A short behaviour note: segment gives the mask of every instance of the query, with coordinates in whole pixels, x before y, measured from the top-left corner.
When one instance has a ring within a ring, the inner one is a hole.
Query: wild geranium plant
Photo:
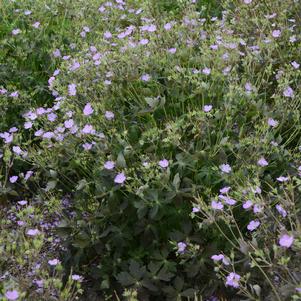
[[[301,181],[300,116],[300,0],[266,1],[245,0],[212,2],[204,1],[132,1],[128,0],[96,1],[57,1],[31,8],[30,2],[5,4],[4,57],[8,57],[7,78],[0,82],[0,99],[7,114],[1,128],[1,204],[8,207],[14,219],[5,216],[1,238],[5,245],[2,252],[12,260],[0,266],[7,272],[0,296],[10,300],[53,297],[57,300],[72,300],[78,298],[84,288],[84,299],[122,297],[132,300],[187,300],[198,299],[297,300],[301,298],[300,243],[300,185]],[[42,58],[36,58],[37,65],[30,65],[28,59],[33,57],[28,42],[39,43],[39,34],[43,36]],[[28,74],[35,72],[44,72],[37,86]],[[27,76],[13,78],[18,66],[25,67]],[[31,280],[37,287],[34,293],[28,287]],[[27,271],[25,278],[17,267]],[[15,119],[8,104],[13,104]]]

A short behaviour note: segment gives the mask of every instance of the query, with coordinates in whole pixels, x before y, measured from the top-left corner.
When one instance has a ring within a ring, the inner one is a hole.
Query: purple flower
[[[141,76],[141,80],[146,82],[150,80],[151,78],[152,77],[148,74],[145,74]]]
[[[48,263],[49,265],[54,266],[58,265],[60,262],[58,259],[51,259],[53,260],[49,260]]]
[[[281,176],[277,178],[277,181],[281,182],[285,182],[289,180],[289,178],[287,177]]]
[[[268,163],[264,157],[261,157],[257,162],[258,165],[264,167],[268,165]]]
[[[170,48],[169,50],[168,48],[168,52],[172,54],[176,53],[177,49],[175,48]]]
[[[202,70],[202,73],[206,75],[210,75],[211,71],[211,69],[206,67]]]
[[[214,200],[211,202],[211,207],[216,210],[222,210],[224,206],[222,203],[223,202],[218,202]]]
[[[147,39],[141,39],[139,42],[139,44],[143,45],[147,45],[149,42],[149,40]]]
[[[59,49],[55,49],[53,52],[53,56],[56,58],[61,57],[61,51]]]
[[[286,97],[288,97],[292,98],[294,96],[294,92],[292,88],[289,86],[283,91],[283,95]]]
[[[168,31],[169,30],[172,28],[172,24],[171,23],[167,23],[164,25],[164,29]]]
[[[41,22],[36,21],[38,22],[33,23],[32,26],[37,29],[38,27],[39,29],[40,23]]]
[[[69,96],[75,96],[77,92],[76,88],[76,84],[69,84],[68,87],[68,92]]]
[[[22,149],[18,146],[13,146],[13,148],[12,149],[15,154],[20,155],[23,153]]]
[[[231,272],[226,278],[226,286],[231,286],[235,288],[238,288],[239,287],[239,283],[241,276],[235,273]]]
[[[56,120],[57,116],[55,113],[51,113],[47,115],[47,119],[52,122]]]
[[[225,265],[229,265],[230,263],[229,259],[227,258],[222,254],[217,254],[219,255],[213,255],[212,254],[211,259],[216,262],[223,260],[222,261]]]
[[[113,112],[109,111],[106,111],[105,114],[105,118],[108,120],[113,120],[115,116]]]
[[[275,38],[277,38],[281,36],[281,30],[277,29],[272,31],[272,36]]]
[[[95,130],[94,130],[92,125],[88,124],[87,125],[86,124],[82,130],[82,133],[85,134],[94,134],[95,132]]]
[[[12,35],[17,35],[21,33],[21,31],[18,27],[17,29],[13,29],[12,31]]]
[[[19,92],[17,91],[13,91],[15,92],[10,93],[10,97],[16,98],[19,97]]]
[[[12,291],[8,291],[5,293],[5,297],[9,300],[17,300],[19,297],[19,293],[15,290],[10,290]]]
[[[213,261],[219,261],[223,260],[224,256],[223,254],[218,254],[220,255],[212,255],[211,258]]]
[[[38,229],[30,229],[25,233],[30,236],[35,236],[41,233],[40,232]]]
[[[281,236],[279,240],[279,245],[286,248],[292,247],[290,246],[292,245],[294,241],[294,237],[287,234],[285,234]]]
[[[159,166],[163,168],[167,168],[169,165],[169,161],[166,159],[162,159],[164,160],[160,160],[158,163]]]
[[[277,210],[280,215],[282,215],[282,216],[284,219],[287,215],[287,213],[285,209],[279,204],[277,204],[276,207]]]
[[[206,114],[207,113],[211,111],[213,106],[211,105],[204,105],[203,110]]]
[[[122,184],[126,181],[126,177],[124,173],[122,172],[120,173],[118,173],[114,179],[114,182],[118,184]]]
[[[91,115],[94,111],[90,103],[87,103],[84,108],[83,111],[83,113],[86,117],[87,116]]]
[[[295,69],[299,69],[300,65],[300,64],[295,61],[291,62],[291,64]]]
[[[229,164],[223,164],[219,166],[221,171],[224,173],[230,173],[232,169],[231,168]]]
[[[200,212],[200,208],[197,207],[193,207],[192,212],[195,213]]]
[[[245,5],[246,4],[248,4],[252,3],[253,0],[244,0]]]
[[[32,128],[33,125],[32,122],[28,121],[24,123],[24,129],[28,129]]]
[[[11,176],[9,179],[10,183],[14,183],[18,180],[18,176]]]
[[[75,274],[74,274],[71,276],[72,280],[81,282],[83,279],[83,277],[79,275]]]
[[[68,119],[70,120],[66,120],[64,123],[65,128],[68,129],[72,128],[74,124],[74,123],[73,119]]]
[[[251,200],[247,200],[247,201],[243,203],[243,207],[244,209],[248,209],[252,207],[253,206],[253,202]]]
[[[256,214],[257,213],[261,213],[263,211],[263,207],[261,205],[257,204],[255,204],[253,208],[253,212]]]
[[[110,170],[114,169],[115,165],[115,162],[111,161],[106,161],[104,164],[104,168],[108,170]]]
[[[107,31],[105,32],[104,33],[104,38],[109,39],[113,38],[112,37],[112,36],[111,32]]]
[[[27,180],[33,175],[33,171],[27,171],[26,175],[25,175],[24,179]]]
[[[253,220],[247,225],[247,229],[250,231],[253,231],[257,228],[259,227],[260,223],[258,220]]]
[[[279,123],[278,121],[271,118],[269,118],[268,121],[268,125],[272,127],[277,127]]]
[[[183,242],[180,242],[177,244],[178,248],[178,252],[180,253],[184,253],[187,246],[187,244]]]
[[[22,200],[17,202],[19,203],[18,204],[22,206],[25,206],[28,202],[26,200]]]
[[[222,194],[226,194],[230,191],[231,187],[224,187],[220,189],[220,193]]]
[[[85,143],[82,145],[85,150],[90,150],[92,148],[93,144],[89,143]]]

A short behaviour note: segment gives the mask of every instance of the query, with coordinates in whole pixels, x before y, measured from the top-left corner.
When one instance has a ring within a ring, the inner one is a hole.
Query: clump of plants
[[[68,206],[61,206],[60,222],[54,227],[63,247],[60,259],[67,275],[71,271],[84,276],[87,297],[116,295],[141,300],[191,300],[199,298],[228,298],[232,300],[299,300],[301,291],[301,277],[299,265],[300,241],[300,178],[301,174],[300,151],[300,29],[300,1],[221,1],[222,11],[206,17],[206,7],[195,1],[158,2],[154,7],[147,2],[119,1],[83,4],[87,17],[79,19],[68,42],[51,49],[48,54],[58,65],[48,79],[48,88],[54,99],[52,104],[33,106],[22,112],[23,127],[6,129],[1,135],[4,153],[3,192],[21,198],[20,187],[34,193],[41,200],[68,198]],[[2,97],[8,100],[6,91]]]

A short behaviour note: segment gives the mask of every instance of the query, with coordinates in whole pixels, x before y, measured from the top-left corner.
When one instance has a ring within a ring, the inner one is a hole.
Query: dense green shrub
[[[148,1],[109,2],[72,4],[65,22],[77,18],[72,33],[46,52],[58,69],[50,75],[48,86],[56,101],[48,107],[31,107],[22,120],[29,126],[13,136],[13,143],[28,152],[26,156],[12,154],[10,143],[5,144],[5,189],[19,197],[19,192],[7,178],[17,174],[22,185],[41,199],[70,197],[70,205],[64,209],[64,217],[57,230],[66,248],[61,257],[65,268],[84,275],[88,285],[95,294],[110,294],[114,291],[121,296],[125,288],[136,291],[140,300],[177,300],[201,297],[223,297],[252,300],[287,300],[300,298],[300,203],[300,68],[300,1],[247,1],[224,1],[211,3],[187,1],[157,1],[151,6]],[[25,168],[35,171],[28,182],[21,173]],[[83,15],[76,17],[80,7]],[[5,94],[1,99],[9,101]],[[22,94],[21,101],[27,100]]]

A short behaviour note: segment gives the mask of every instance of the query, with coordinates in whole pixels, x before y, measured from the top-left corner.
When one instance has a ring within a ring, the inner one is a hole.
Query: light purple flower
[[[259,227],[260,223],[258,220],[253,220],[247,225],[247,229],[250,231],[253,231],[257,228]]]
[[[261,205],[257,204],[255,204],[253,208],[253,211],[255,214],[260,213],[263,211],[263,207]]]
[[[17,29],[13,29],[12,31],[12,35],[17,35],[21,33],[21,31],[18,27]]]
[[[203,110],[205,113],[210,112],[211,111],[213,106],[211,105],[204,105]]]
[[[231,286],[235,288],[238,288],[239,287],[239,283],[241,276],[235,273],[231,272],[226,278],[226,286]]]
[[[169,53],[174,54],[176,53],[177,49],[175,48],[169,48],[168,51]]]
[[[55,49],[53,52],[53,56],[57,58],[60,57],[61,57],[61,51],[59,49]]]
[[[268,165],[268,163],[264,157],[261,157],[257,162],[258,165],[264,167]]]
[[[253,0],[244,0],[245,5],[246,4],[248,4],[252,3]]]
[[[10,290],[12,291],[8,291],[5,293],[5,297],[9,300],[17,300],[19,297],[19,293],[15,290]]]
[[[47,119],[52,122],[56,120],[57,116],[55,113],[51,113],[47,115]]]
[[[75,274],[74,274],[71,276],[72,280],[81,282],[83,279],[83,277],[79,275]]]
[[[105,114],[105,118],[108,120],[113,120],[115,116],[115,114],[114,113],[110,111],[106,111]]]
[[[91,149],[93,145],[94,144],[89,143],[85,143],[82,145],[85,150],[87,151]]]
[[[76,84],[69,84],[68,87],[68,92],[69,96],[75,96],[77,92],[76,88]]]
[[[294,96],[294,92],[292,88],[289,86],[283,91],[283,95],[286,97],[292,98]]]
[[[23,153],[22,149],[18,146],[13,146],[13,148],[12,149],[15,154],[20,155]]]
[[[279,245],[286,248],[292,247],[290,246],[292,245],[294,241],[294,237],[287,234],[285,234],[281,236],[279,240]]]
[[[284,218],[287,216],[287,213],[285,209],[279,204],[278,205],[277,203],[276,208],[280,215]]]
[[[38,27],[39,29],[40,23],[41,22],[36,21],[38,22],[33,23],[32,26],[37,29]]]
[[[104,33],[104,38],[109,39],[113,38],[112,37],[112,36],[111,32],[107,31],[105,32]]]
[[[27,180],[33,175],[33,171],[27,171],[25,176],[24,179]]]
[[[124,173],[122,172],[120,173],[118,173],[114,179],[114,182],[118,184],[122,184],[126,181],[126,177]]]
[[[231,187],[224,187],[220,189],[220,193],[222,194],[226,194],[230,191]]]
[[[26,200],[22,200],[17,202],[19,203],[18,204],[22,206],[25,206],[28,202]]]
[[[167,23],[164,25],[164,29],[168,31],[169,30],[172,28],[172,24],[171,23]]]
[[[200,208],[197,207],[193,207],[192,212],[195,213],[200,212]]]
[[[169,161],[166,159],[162,159],[164,160],[161,160],[158,162],[159,166],[163,168],[167,168],[169,165]]]
[[[290,179],[287,177],[281,176],[277,178],[277,181],[282,182],[286,182]]]
[[[149,42],[149,40],[147,39],[141,39],[139,42],[139,44],[143,45],[147,45]]]
[[[106,161],[104,164],[104,168],[108,170],[110,170],[114,169],[115,165],[115,162],[113,161]]]
[[[95,130],[94,130],[92,125],[88,124],[87,125],[86,124],[82,130],[82,133],[85,134],[94,134],[95,132]]]
[[[277,29],[272,31],[272,36],[275,38],[277,38],[281,36],[281,30]]]
[[[211,71],[211,69],[207,67],[205,67],[202,71],[202,73],[206,75],[210,75]]]
[[[68,129],[72,128],[74,124],[74,123],[73,119],[68,119],[70,120],[66,120],[64,123],[65,128]]]
[[[10,183],[14,183],[18,180],[18,176],[11,176],[9,179]]]
[[[248,209],[252,207],[253,206],[253,202],[251,200],[247,200],[247,201],[243,203],[243,207],[244,209]]]
[[[227,174],[231,172],[232,169],[231,168],[229,164],[223,164],[219,166],[221,171],[224,173],[228,173]]]
[[[222,210],[224,206],[222,203],[223,202],[218,202],[214,200],[211,202],[211,207],[216,210]]]
[[[224,256],[223,254],[220,254],[216,255],[212,255],[211,258],[213,261],[219,261],[223,260]]]
[[[268,125],[272,127],[277,127],[279,123],[278,121],[271,118],[269,118],[268,121]]]
[[[87,103],[84,108],[83,111],[83,113],[86,117],[87,116],[91,115],[94,111],[90,103]]]
[[[13,91],[15,92],[10,93],[10,97],[17,98],[19,97],[19,92],[17,91]]]
[[[152,77],[148,74],[145,74],[141,76],[141,80],[146,82],[150,80],[151,78]]]
[[[55,266],[61,263],[60,262],[58,259],[51,259],[53,260],[49,260],[48,263],[48,264],[52,266]]]
[[[299,69],[300,65],[300,64],[295,61],[291,62],[291,64],[295,69]]]
[[[30,229],[25,233],[29,236],[35,236],[41,233],[40,232],[38,229]]]
[[[187,248],[187,244],[183,242],[180,242],[177,244],[178,248],[178,252],[180,253],[184,253],[186,248]]]

